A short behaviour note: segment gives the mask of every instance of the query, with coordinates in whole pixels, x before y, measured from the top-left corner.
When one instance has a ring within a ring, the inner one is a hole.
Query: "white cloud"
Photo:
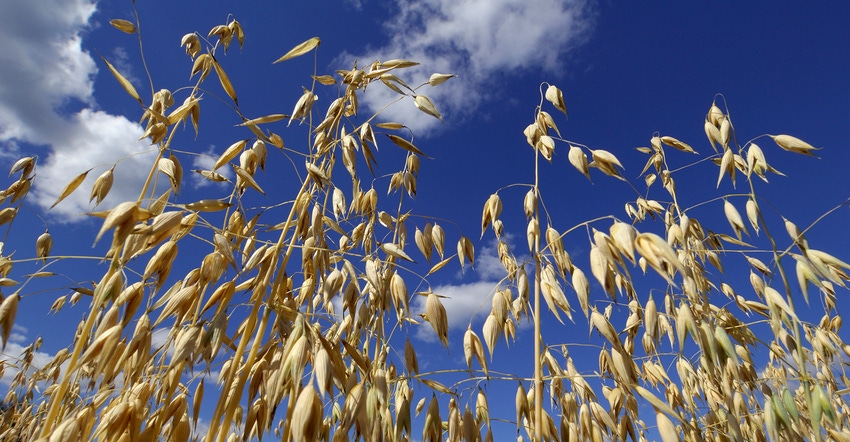
[[[45,160],[40,163],[34,188],[34,199],[43,207],[50,207],[67,184],[78,174],[94,168],[88,175],[85,183],[75,192],[51,210],[54,214],[77,215],[92,208],[89,204],[91,186],[96,178],[108,169],[118,160],[122,160],[114,167],[115,183],[106,200],[97,209],[102,210],[109,209],[122,201],[136,200],[154,158],[155,150],[145,142],[136,142],[142,130],[134,123],[121,116],[110,115],[104,112],[84,109],[66,119],[68,125],[64,141],[51,143],[52,151]],[[65,219],[74,222],[74,217]]]
[[[25,352],[26,347],[30,345],[27,341],[27,330],[25,327],[15,324],[6,346],[0,353],[0,361],[5,362],[5,369],[0,380],[0,384],[7,386],[11,385],[21,366],[21,359]],[[30,373],[42,368],[49,364],[53,359],[53,355],[41,351],[33,350],[32,355]]]
[[[491,297],[502,284],[502,280],[507,274],[499,260],[495,244],[483,248],[476,253],[476,261],[474,271],[467,268],[466,273],[475,278],[474,282],[455,284],[445,284],[432,287],[433,292],[444,297],[440,299],[447,312],[447,316],[450,332],[466,330],[470,322],[481,322],[489,314],[491,307]],[[432,328],[426,324],[422,324],[416,330],[416,338],[430,342],[437,342],[437,337]],[[413,312],[424,312],[426,300],[425,296],[416,296],[411,307]],[[508,241],[511,239],[503,235],[503,240]]]
[[[22,143],[46,147],[49,153],[41,156],[33,189],[33,199],[43,207],[49,207],[75,175],[95,167],[81,188],[51,211],[66,222],[84,218],[69,216],[90,210],[89,193],[94,179],[118,160],[125,159],[115,168],[116,184],[101,207],[110,208],[119,202],[139,197],[137,193],[146,178],[152,156],[140,157],[135,154],[151,150],[146,142],[137,141],[143,131],[133,121],[98,110],[93,95],[97,64],[89,53],[82,49],[82,39],[96,6],[91,0],[49,0],[34,2],[0,0],[0,41],[5,42],[0,47],[0,144],[4,149],[18,148]],[[62,110],[70,104],[76,105],[73,114]]]
[[[396,0],[396,11],[384,27],[392,42],[383,47],[370,49],[356,57],[346,55],[344,61],[356,58],[362,67],[377,59],[403,58],[420,62],[419,66],[398,73],[413,87],[426,82],[432,72],[455,73],[459,76],[435,88],[423,88],[418,91],[429,96],[444,117],[451,115],[461,118],[472,113],[486,100],[496,98],[497,92],[488,89],[493,76],[529,69],[555,72],[569,50],[583,43],[593,26],[593,15],[586,0]],[[433,128],[439,124],[438,120],[419,111],[408,99],[391,107],[384,114],[387,118],[404,123],[418,133]],[[376,85],[365,94],[363,101],[373,112],[397,97],[397,93]]]

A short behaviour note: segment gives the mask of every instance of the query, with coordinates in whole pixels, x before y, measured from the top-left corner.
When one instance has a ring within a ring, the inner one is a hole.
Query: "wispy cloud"
[[[91,0],[50,0],[31,2],[0,0],[0,41],[5,42],[0,47],[0,145],[5,149],[39,146],[39,150],[28,148],[28,154],[41,153],[41,147],[47,148],[47,155],[42,155],[33,192],[34,200],[44,208],[52,205],[64,187],[76,175],[94,167],[82,188],[51,211],[69,221],[82,218],[68,216],[90,210],[88,189],[99,174],[111,167],[115,161],[122,160],[115,171],[116,183],[103,207],[110,207],[118,202],[135,198],[146,176],[151,157],[138,154],[152,151],[147,143],[138,141],[142,131],[137,124],[121,116],[111,115],[99,109],[93,95],[97,63],[82,46],[82,39],[96,6]],[[120,49],[116,61],[121,62]]]
[[[384,27],[390,41],[386,46],[368,49],[356,57],[363,65],[377,59],[403,58],[420,62],[420,66],[407,70],[404,77],[411,86],[425,83],[432,72],[453,73],[459,76],[435,88],[424,88],[417,91],[430,97],[443,115],[458,120],[476,111],[486,100],[495,99],[498,92],[490,89],[492,77],[531,69],[553,72],[561,65],[569,51],[584,42],[594,26],[593,11],[586,0],[396,0],[394,11]],[[438,120],[421,112],[409,101],[392,106],[384,115],[391,119],[403,122],[417,132],[424,132],[438,125]],[[374,87],[365,94],[363,102],[373,111],[398,97],[397,93],[381,87]],[[346,62],[352,56],[345,54]]]

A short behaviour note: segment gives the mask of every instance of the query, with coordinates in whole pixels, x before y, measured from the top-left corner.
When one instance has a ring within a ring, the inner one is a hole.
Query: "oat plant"
[[[759,191],[769,174],[781,174],[766,161],[770,155],[781,150],[814,157],[815,147],[791,135],[761,135],[740,144],[729,113],[712,102],[703,123],[711,152],[705,160],[691,161],[697,150],[672,136],[657,134],[637,150],[647,156],[638,185],[627,181],[623,165],[613,153],[566,140],[544,105],[567,114],[562,92],[557,87],[544,83],[532,122],[524,132],[535,156],[532,184],[509,186],[491,195],[483,207],[482,230],[491,228],[498,242],[499,257],[507,275],[494,297],[492,310],[481,331],[491,354],[505,329],[511,331],[524,315],[534,324],[534,374],[517,388],[516,423],[531,440],[820,440],[850,440],[847,371],[850,347],[839,334],[843,322],[837,307],[837,290],[845,291],[850,265],[804,237],[823,218],[848,205],[847,199],[803,229],[772,210]],[[540,171],[556,150],[566,150],[570,164],[584,177],[624,180],[635,196],[624,200],[625,211],[561,228],[544,208],[571,204],[561,191],[549,194],[538,186]],[[516,211],[524,210],[529,260],[520,262],[503,236],[501,193],[508,193],[517,187],[529,188],[523,199],[516,198]],[[692,196],[678,193],[675,181],[700,173],[697,168],[709,168],[717,177],[717,189],[724,180],[738,181],[741,191],[708,197],[715,189]],[[566,331],[584,323],[592,334],[600,336],[596,364],[588,364],[580,342],[563,342],[556,319]],[[568,249],[589,250],[587,256],[569,256]],[[583,351],[578,359],[571,357],[569,348]],[[756,142],[771,145],[767,155]],[[572,316],[579,310],[585,321]]]
[[[30,346],[16,368],[20,370],[6,397],[1,436],[5,440],[195,440],[218,441],[260,438],[271,433],[284,440],[410,439],[414,379],[443,392],[449,389],[418,374],[415,349],[394,347],[412,327],[423,326],[422,315],[446,343],[448,331],[444,307],[425,279],[459,257],[446,245],[449,234],[460,239],[458,252],[466,263],[474,260],[473,244],[456,232],[447,234],[441,223],[406,208],[415,195],[422,154],[404,124],[377,120],[379,113],[364,116],[357,99],[369,85],[397,91],[399,100],[437,119],[441,116],[425,93],[453,76],[435,73],[427,83],[411,87],[398,75],[417,63],[405,60],[374,61],[329,75],[313,72],[291,112],[256,116],[239,106],[238,83],[226,74],[227,48],[245,43],[242,25],[232,17],[206,34],[187,33],[179,43],[186,52],[192,83],[173,91],[153,86],[147,100],[106,58],[102,61],[132,99],[141,104],[141,123],[156,155],[138,198],[89,215],[103,218],[94,242],[110,242],[101,259],[105,269],[92,285],[83,283],[90,275],[74,275],[74,293],[58,296],[51,310],[58,315],[67,303],[88,302],[91,308],[76,330],[73,343],[42,368],[29,363],[36,346]],[[187,203],[176,203],[186,173],[181,165],[200,153],[185,148],[192,133],[201,130],[200,113],[207,105],[230,112],[242,135],[228,142],[209,170],[191,170],[227,190],[219,195]],[[12,223],[36,173],[37,159],[29,156],[15,163],[11,171],[19,177],[3,194],[8,206],[0,214],[2,224]],[[46,295],[26,292],[26,284],[7,277],[21,259],[3,256],[1,284],[14,290],[0,305],[3,343],[9,338],[20,298]],[[418,244],[426,244],[441,257],[423,276],[410,269],[408,225]],[[269,192],[264,168],[274,154],[278,163],[291,164],[297,185]],[[51,255],[51,237],[46,233],[36,240],[37,257],[46,268],[28,278],[56,276],[46,270],[56,261],[73,257]],[[90,190],[93,203],[100,204],[120,177],[112,166],[100,175]],[[312,37],[273,61],[277,63],[315,52],[321,40]],[[55,204],[80,189],[91,169],[71,178]],[[378,146],[399,152],[380,165],[394,173],[375,175]],[[141,39],[138,22],[114,20],[110,23],[119,31]],[[287,140],[271,129],[285,125],[304,134]],[[336,97],[320,112],[315,109],[319,91]],[[427,297],[427,312],[411,311],[412,297]],[[151,341],[154,331],[167,336],[160,345]],[[200,408],[207,402],[212,411],[202,417]]]
[[[850,440],[846,367],[850,349],[841,336],[837,299],[846,289],[850,265],[804,237],[817,223],[801,228],[771,211],[758,192],[772,169],[766,159],[781,150],[813,155],[814,147],[790,135],[762,135],[740,144],[728,111],[712,104],[704,121],[711,152],[699,162],[692,146],[669,136],[652,136],[639,184],[629,183],[615,154],[566,140],[547,109],[567,113],[560,89],[544,83],[526,136],[535,160],[530,184],[507,184],[484,203],[481,229],[494,232],[506,278],[492,291],[490,312],[479,333],[470,326],[462,336],[466,369],[446,366],[419,372],[417,340],[406,339],[416,327],[431,327],[442,345],[449,348],[448,313],[428,281],[436,272],[474,264],[474,243],[450,220],[440,220],[413,211],[423,152],[402,122],[389,122],[357,105],[367,88],[390,88],[399,98],[386,106],[414,106],[434,118],[442,118],[427,92],[453,76],[436,72],[425,84],[409,86],[402,77],[411,60],[371,61],[332,73],[311,72],[299,100],[276,113],[256,116],[238,103],[239,78],[230,78],[225,69],[240,58],[227,48],[245,43],[241,23],[231,17],[205,34],[193,32],[182,37],[191,83],[172,90],[153,86],[144,95],[104,58],[103,63],[140,109],[141,126],[156,155],[137,198],[89,214],[103,220],[95,239],[104,253],[94,256],[53,256],[50,231],[35,238],[35,256],[0,256],[0,336],[6,346],[21,298],[55,296],[50,314],[65,315],[67,305],[82,304],[87,310],[69,345],[40,368],[32,360],[40,341],[26,348],[21,358],[3,367],[18,372],[0,408],[0,440],[109,441],[361,440],[495,440],[491,422],[511,422],[522,440]],[[571,166],[590,179],[622,179],[635,194],[624,199],[625,212],[560,227],[545,208],[571,203],[539,186],[539,176],[556,151],[566,151]],[[202,129],[201,109],[227,113],[238,128],[210,169],[185,171],[181,165],[204,153],[191,140]],[[523,320],[534,324],[534,372],[507,376],[492,369],[502,356],[497,350],[501,338],[512,343]],[[37,172],[37,157],[25,157],[11,167],[11,185],[2,192],[0,224],[11,230]],[[711,197],[677,194],[675,180],[708,168],[722,180],[736,180],[740,190]],[[81,187],[91,170],[74,172],[56,204],[74,192],[89,192],[92,203],[99,206],[122,176],[108,164],[88,190]],[[524,188],[509,206],[525,213],[528,252],[513,252],[504,232],[502,197]],[[594,333],[595,367],[573,359],[561,332],[583,327]],[[517,386],[515,415],[491,417],[486,391]],[[188,203],[177,197],[189,172],[219,184],[206,197]],[[279,63],[318,51],[320,40],[312,37],[272,61]],[[35,290],[28,287],[58,278],[72,278],[72,290]],[[142,39],[137,20],[110,22],[126,38]],[[269,163],[288,164],[288,181],[274,182],[264,170]],[[55,275],[50,267],[67,260],[80,261],[79,274]],[[18,270],[21,262],[38,262],[43,268],[30,275]],[[588,256],[572,256],[566,251],[579,242],[589,249]],[[819,321],[811,312],[804,304],[823,307]],[[733,278],[743,271],[750,274],[747,285]],[[440,382],[447,372],[461,381]],[[420,296],[426,311],[414,311]]]

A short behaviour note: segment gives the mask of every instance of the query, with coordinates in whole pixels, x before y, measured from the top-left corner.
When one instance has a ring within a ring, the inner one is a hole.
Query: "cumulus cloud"
[[[138,141],[142,131],[137,124],[121,116],[111,115],[98,109],[93,96],[97,64],[89,53],[82,48],[82,40],[96,6],[91,0],[49,0],[34,2],[0,0],[0,41],[5,42],[0,47],[0,145],[6,150],[22,150],[25,145],[45,147],[48,154],[41,155],[33,190],[33,199],[44,208],[52,205],[64,187],[79,173],[94,168],[81,188],[51,211],[56,215],[77,215],[90,209],[88,189],[99,174],[111,167],[117,160],[122,160],[115,170],[116,183],[103,207],[109,208],[122,201],[136,198],[147,173],[153,151],[146,142]],[[61,220],[72,221],[83,218],[63,216]],[[121,63],[120,50],[117,59]]]
[[[19,371],[22,366],[21,362],[27,348],[30,344],[27,340],[27,334],[28,330],[25,327],[15,324],[6,346],[0,353],[0,360],[6,365],[0,380],[0,384],[8,387],[12,384]],[[51,362],[54,355],[49,354],[38,350],[33,350],[32,355],[30,372],[43,368]]]
[[[385,60],[399,58],[417,61],[421,64],[403,73],[411,86],[425,83],[432,72],[453,73],[459,76],[434,88],[425,87],[416,91],[430,97],[444,117],[451,115],[461,118],[475,111],[484,101],[493,97],[495,92],[488,89],[491,77],[531,69],[554,72],[569,51],[584,42],[594,25],[592,10],[584,0],[395,0],[395,11],[385,26],[386,33],[392,40],[385,46],[368,50],[356,57],[363,65],[377,59]],[[440,121],[421,112],[410,101],[396,104],[383,114],[389,119],[403,122],[417,132],[424,132],[438,125]],[[398,93],[376,86],[365,93],[363,101],[373,112],[398,97]],[[345,60],[352,58],[346,53]]]
[[[444,284],[432,287],[433,292],[444,297],[440,299],[447,312],[447,318],[450,332],[465,330],[470,323],[482,322],[490,312],[491,298],[495,291],[499,289],[507,273],[500,262],[495,243],[483,248],[476,253],[476,261],[474,270],[466,269],[472,274],[467,277],[472,278],[473,282],[454,284]],[[416,329],[416,338],[430,342],[437,342],[437,336],[429,325],[423,324]],[[426,298],[422,296],[416,296],[411,307],[413,312],[424,312],[426,308]],[[503,235],[503,239],[510,241],[509,237]]]

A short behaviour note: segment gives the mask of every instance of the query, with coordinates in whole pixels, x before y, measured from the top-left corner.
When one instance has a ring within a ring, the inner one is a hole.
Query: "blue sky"
[[[703,119],[713,100],[730,111],[740,144],[761,135],[788,133],[823,148],[816,159],[781,151],[768,137],[757,140],[771,164],[788,176],[770,176],[771,185],[759,184],[760,193],[788,218],[804,227],[848,197],[850,94],[850,9],[840,1],[813,5],[794,2],[589,2],[492,0],[360,1],[280,2],[138,2],[146,61],[156,89],[169,88],[182,101],[178,88],[189,85],[190,61],[179,45],[182,35],[196,30],[203,34],[232,15],[246,28],[245,48],[233,45],[221,61],[237,91],[241,108],[251,117],[290,112],[313,70],[313,55],[274,65],[270,64],[296,44],[316,35],[323,39],[315,62],[318,75],[349,68],[356,58],[361,67],[376,59],[407,58],[422,63],[403,77],[413,86],[435,71],[458,76],[426,92],[443,115],[443,123],[420,112],[409,101],[395,104],[384,113],[384,119],[402,121],[414,130],[416,145],[432,158],[423,162],[414,211],[457,224],[442,223],[451,239],[462,233],[474,239],[479,256],[475,270],[445,272],[430,281],[434,290],[447,296],[452,341],[448,357],[436,343],[429,327],[410,336],[425,341],[432,364],[462,364],[462,332],[483,301],[486,316],[489,295],[502,276],[489,231],[479,242],[481,207],[490,194],[499,190],[505,205],[504,222],[518,256],[525,247],[522,201],[526,188],[507,186],[533,181],[533,155],[521,131],[532,121],[544,80],[563,89],[570,119],[550,109],[565,139],[616,154],[625,167],[624,175],[636,185],[646,157],[633,148],[647,145],[655,132],[684,140],[705,156],[712,151],[703,131]],[[0,146],[0,163],[10,167],[19,156],[39,155],[38,179],[21,216],[5,239],[5,254],[15,251],[15,258],[31,257],[34,238],[46,228],[37,215],[45,219],[55,239],[55,254],[99,254],[106,245],[89,248],[99,225],[86,217],[91,181],[117,161],[115,186],[101,210],[136,196],[153,156],[146,141],[139,142],[139,105],[125,94],[97,55],[107,57],[147,98],[151,94],[135,37],[122,34],[107,24],[112,18],[133,19],[130,2],[53,1],[23,2],[0,0]],[[637,196],[629,186],[592,170],[591,183],[569,166],[566,144],[559,144],[552,162],[541,167],[542,194],[556,226],[562,231],[586,220],[610,214],[626,220],[622,205]],[[182,156],[187,181],[177,203],[224,195],[213,185],[203,185],[188,170],[207,167],[231,142],[247,136],[233,113],[211,96],[224,93],[210,81],[197,139],[188,128],[177,148],[210,156]],[[45,340],[41,358],[69,344],[68,333],[88,308],[82,305],[52,317],[46,313],[56,296],[68,293],[67,286],[97,277],[74,273],[73,280],[44,283],[21,303],[16,337],[5,352],[12,354],[40,334]],[[717,169],[704,164],[678,179],[678,187],[692,205],[735,190],[727,180],[714,192]],[[845,206],[806,235],[846,259],[850,244],[846,229],[850,213]],[[493,365],[506,372],[531,374],[530,329],[521,327],[519,342],[508,352],[502,342]],[[278,157],[259,179],[266,191],[293,185],[292,167]],[[549,342],[585,342],[588,336],[584,316],[578,313],[575,328],[548,327]],[[94,167],[82,189],[48,212],[48,208],[72,176]],[[567,249],[586,267],[587,235],[582,231],[567,237]],[[723,233],[732,233],[722,216],[722,201],[697,209]],[[288,146],[304,145],[306,131],[294,125],[276,127]],[[361,102],[373,111],[391,96],[375,87]],[[390,142],[383,142],[388,164],[379,166],[378,176],[393,171]],[[65,271],[86,272],[90,264],[55,264]],[[25,261],[14,268],[19,276],[39,269]],[[320,90],[316,109],[325,109],[332,95]],[[515,384],[487,386],[513,397]],[[386,189],[387,178],[376,180],[376,189]],[[472,321],[479,334],[483,316]],[[594,284],[594,298],[605,297]],[[675,157],[684,166],[693,158]],[[733,200],[743,213],[743,199]]]

